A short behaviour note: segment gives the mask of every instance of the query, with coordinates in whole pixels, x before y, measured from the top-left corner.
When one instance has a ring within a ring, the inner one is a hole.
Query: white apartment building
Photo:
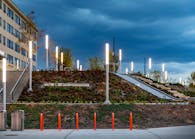
[[[33,42],[33,68],[36,69],[37,51],[37,31],[38,31],[36,26],[29,17],[28,17],[14,4],[12,0],[0,0],[0,54],[4,53],[4,55],[7,59],[7,69],[9,70],[24,69],[28,63],[29,59],[28,58],[29,48],[28,43],[31,39]],[[1,60],[0,61],[0,65],[2,65]],[[0,66],[0,70],[1,68],[3,66]]]

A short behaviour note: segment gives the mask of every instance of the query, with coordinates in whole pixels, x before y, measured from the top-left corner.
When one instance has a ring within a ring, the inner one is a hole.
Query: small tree
[[[89,69],[92,70],[103,70],[103,63],[101,59],[97,57],[92,57],[94,58],[89,58],[88,63],[89,61]]]
[[[161,76],[161,72],[159,71],[155,71],[157,70],[153,71],[151,74],[153,75],[153,80],[156,81],[160,81]]]
[[[193,85],[195,85],[195,72],[192,72],[191,75],[191,77]]]

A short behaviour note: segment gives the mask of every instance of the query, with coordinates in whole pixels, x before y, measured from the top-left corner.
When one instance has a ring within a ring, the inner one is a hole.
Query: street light
[[[17,70],[19,70],[19,62],[18,58],[16,62],[17,66]]]
[[[32,41],[29,41],[29,62],[30,66],[29,64],[30,68],[29,66],[30,70],[30,75],[29,73],[30,77],[29,82],[29,87],[28,91],[31,92],[32,92]]]
[[[168,79],[168,73],[169,72],[165,71],[165,81],[169,80]]]
[[[56,46],[56,71],[58,71],[58,50],[59,50],[58,46]]]
[[[3,58],[2,63],[2,76],[3,90],[3,111],[6,112],[6,58]]]
[[[128,74],[129,70],[128,72],[128,68],[125,69],[125,74]]]
[[[78,59],[76,63],[77,63],[77,70],[79,70],[80,66],[80,61]]]
[[[119,68],[120,68],[119,72],[122,73],[122,67],[121,63],[122,59],[122,49],[119,49]]]
[[[61,52],[61,65],[63,65],[63,52]]]
[[[134,62],[132,60],[131,65],[131,71],[133,74],[134,70]]]
[[[83,69],[83,66],[81,64],[80,66],[80,71],[84,70]]]
[[[165,64],[163,62],[162,67],[162,72],[165,72]]]
[[[104,103],[106,104],[110,104],[109,97],[109,43],[106,43],[105,46],[105,59],[106,73],[106,99]]]
[[[148,63],[149,74],[149,78],[151,78],[150,71],[151,73],[152,65],[152,60],[153,59],[149,58]]]
[[[45,36],[45,40],[46,54],[46,70],[48,70],[48,55],[49,41],[49,36],[47,35]]]

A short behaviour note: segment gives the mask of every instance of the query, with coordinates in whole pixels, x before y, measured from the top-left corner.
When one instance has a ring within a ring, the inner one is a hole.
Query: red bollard
[[[40,131],[43,131],[44,129],[44,116],[42,112],[40,115]]]
[[[132,130],[133,128],[133,119],[132,112],[130,112],[129,119],[129,129]]]
[[[61,130],[61,115],[62,114],[58,113],[58,130]]]
[[[96,130],[96,111],[94,114],[94,130]]]
[[[115,124],[114,122],[115,122],[114,112],[113,114],[112,112],[112,130],[114,130],[115,126],[114,128]]]
[[[79,130],[79,116],[77,112],[76,115],[76,129]]]

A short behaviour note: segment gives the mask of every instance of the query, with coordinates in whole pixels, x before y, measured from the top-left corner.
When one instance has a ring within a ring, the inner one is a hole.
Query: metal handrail
[[[1,88],[0,91],[0,96],[2,94],[3,90],[3,88]]]
[[[28,64],[23,71],[15,84],[10,92],[10,96],[11,94],[12,96],[15,89],[19,83],[27,69],[29,65],[30,64]]]

